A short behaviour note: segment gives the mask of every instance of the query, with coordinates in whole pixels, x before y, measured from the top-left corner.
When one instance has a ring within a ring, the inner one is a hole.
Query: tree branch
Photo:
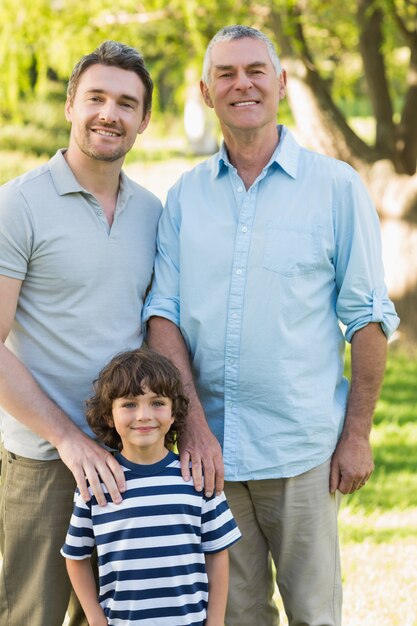
[[[396,2],[395,0],[387,0],[388,6],[390,10],[391,14],[395,21],[399,30],[409,45],[413,43],[409,41],[411,37],[412,39],[414,33],[416,32],[408,29],[404,20],[400,15],[397,9]]]
[[[417,126],[416,121],[417,99],[417,30],[408,28],[404,19],[400,15],[397,10],[395,0],[389,0],[389,7],[392,16],[398,28],[410,50],[410,59],[407,77],[407,91],[405,95],[401,118],[400,122],[396,130],[396,151],[400,155],[403,172],[411,175],[416,172],[417,158]],[[411,5],[415,10],[415,5]]]
[[[358,0],[357,20],[359,29],[359,48],[361,53],[366,80],[372,107],[376,121],[376,147],[381,156],[396,161],[395,144],[395,127],[393,121],[393,109],[387,82],[384,58],[381,52],[383,41],[382,28],[383,14],[374,0]]]
[[[302,26],[300,9],[296,6],[289,8],[286,13],[284,23],[282,13],[272,8],[269,17],[269,23],[280,46],[283,60],[286,68],[289,72],[288,94],[291,104],[291,109],[299,129],[308,144],[312,147],[353,164],[372,163],[377,157],[376,152],[356,135],[347,122],[344,116],[333,100],[327,85],[320,74],[306,40]]]
[[[397,130],[397,142],[396,146],[398,153],[402,156],[403,170],[405,173],[412,174],[416,173],[417,153],[417,126],[416,122],[417,100],[417,37],[415,37],[416,41],[416,46],[410,50],[410,61],[407,79],[408,88],[405,97],[400,123]]]

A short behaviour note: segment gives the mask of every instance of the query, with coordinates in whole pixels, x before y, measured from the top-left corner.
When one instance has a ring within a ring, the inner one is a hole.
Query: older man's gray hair
[[[206,50],[203,63],[202,80],[206,85],[209,85],[211,68],[212,63],[211,58],[211,51],[215,44],[228,41],[245,38],[249,38],[258,39],[264,42],[267,48],[272,64],[275,69],[278,76],[282,73],[282,66],[274,45],[270,39],[262,32],[254,28],[241,25],[234,25],[225,27],[218,31],[210,41]]]

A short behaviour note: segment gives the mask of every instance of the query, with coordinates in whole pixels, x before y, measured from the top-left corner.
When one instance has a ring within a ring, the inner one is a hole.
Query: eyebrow
[[[264,62],[258,61],[255,61],[245,66],[245,69],[249,69],[259,67],[265,67],[268,65]],[[236,67],[233,65],[228,65],[218,64],[214,66],[214,69],[220,71],[226,71],[234,69]]]
[[[124,100],[128,100],[138,104],[140,104],[139,100],[134,96],[127,94],[121,94],[120,99]],[[105,90],[96,88],[97,89],[89,89],[85,91],[85,94],[104,94],[109,93]]]

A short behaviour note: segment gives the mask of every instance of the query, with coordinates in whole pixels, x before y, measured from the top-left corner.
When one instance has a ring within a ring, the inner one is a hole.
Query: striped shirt
[[[127,485],[122,504],[115,505],[107,493],[108,505],[100,508],[94,496],[86,504],[76,491],[74,510],[65,543],[60,553],[68,559],[84,559],[91,556],[94,546],[97,546],[100,586],[99,601],[111,626],[204,626],[208,596],[208,585],[204,554],[224,550],[240,538],[240,534],[223,494],[207,499],[202,492],[196,492],[191,479],[188,483],[182,480],[178,456],[171,451],[162,461],[151,465],[136,465],[118,454],[117,459],[124,469]]]

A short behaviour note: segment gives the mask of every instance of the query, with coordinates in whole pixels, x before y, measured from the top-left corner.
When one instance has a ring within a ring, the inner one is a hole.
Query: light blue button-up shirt
[[[339,322],[343,324],[348,342],[355,331],[371,322],[380,322],[387,337],[397,328],[399,321],[384,284],[378,216],[357,173],[349,165],[300,147],[286,127],[279,127],[280,141],[268,164],[247,191],[223,146],[218,154],[183,175],[171,190],[160,222],[154,284],[146,304],[144,319],[154,316],[166,317],[180,327],[188,347],[198,390],[210,427],[222,445],[227,480],[245,480],[296,476],[324,462],[332,453],[342,430],[348,394],[348,382],[343,376],[344,337]]]

